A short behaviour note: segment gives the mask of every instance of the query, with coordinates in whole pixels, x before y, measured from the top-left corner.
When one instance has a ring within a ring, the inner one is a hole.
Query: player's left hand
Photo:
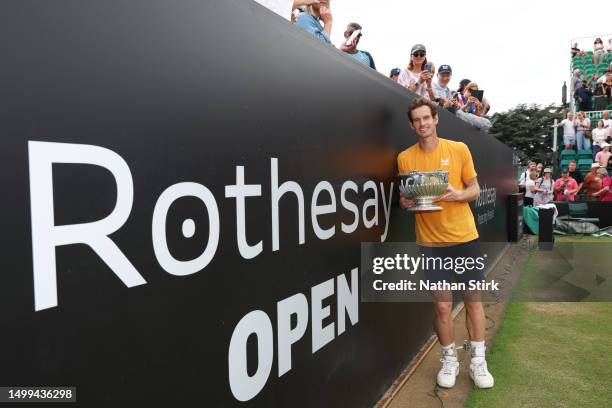
[[[455,188],[449,184],[447,187],[447,192],[440,197],[435,201],[457,202],[462,201],[463,201],[463,190],[460,190]]]

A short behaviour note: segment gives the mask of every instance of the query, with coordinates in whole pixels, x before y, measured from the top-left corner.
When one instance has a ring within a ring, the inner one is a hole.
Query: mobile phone
[[[361,30],[359,29],[354,31],[353,31],[352,35],[346,40],[345,45],[347,46],[351,46],[357,37],[361,34]]]
[[[430,72],[432,68],[432,64],[430,63],[426,63],[423,68],[424,71],[426,71]]]

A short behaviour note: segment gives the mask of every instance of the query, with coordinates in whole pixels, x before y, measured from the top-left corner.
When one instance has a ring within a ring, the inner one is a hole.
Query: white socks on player
[[[470,341],[470,345],[472,352],[472,357],[471,362],[474,363],[481,363],[485,361],[485,341]]]
[[[442,346],[442,352],[444,359],[451,361],[458,361],[455,347],[455,343],[454,342],[449,345],[445,346]]]

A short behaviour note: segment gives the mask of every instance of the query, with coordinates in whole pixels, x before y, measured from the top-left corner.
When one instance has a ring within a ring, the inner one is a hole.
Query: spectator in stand
[[[593,94],[590,90],[586,85],[582,85],[575,90],[573,95],[581,111],[592,111],[592,99]]]
[[[579,188],[577,181],[573,178],[569,176],[568,168],[562,168],[562,174],[560,178],[556,180],[553,188],[555,201],[574,201]]]
[[[588,87],[591,92],[594,93],[596,90],[597,85],[598,77],[596,73],[593,73],[591,77],[588,82]]]
[[[402,69],[398,79],[398,83],[421,96],[431,100],[435,100],[435,96],[433,92],[432,82],[433,74],[431,70],[431,64],[428,64],[426,56],[426,49],[424,45],[420,44],[415,44],[411,50],[411,58],[407,68]],[[429,70],[425,70],[426,66]]]
[[[485,115],[485,111],[483,103],[476,98],[477,97],[472,96],[472,91],[478,90],[478,85],[474,82],[470,82],[463,88],[463,92],[458,100],[458,104],[463,112],[473,114],[477,116],[481,117]]]
[[[603,60],[605,56],[606,51],[605,50],[603,42],[601,38],[596,38],[594,42],[594,47],[593,56],[592,58],[593,64],[599,64],[604,61]]]
[[[600,167],[599,163],[597,161],[591,165],[591,171],[584,177],[583,188],[585,192],[585,200],[593,200],[597,198],[592,195],[602,189],[601,181],[602,183],[601,176],[596,172]]]
[[[606,141],[611,142],[612,134],[612,119],[610,119],[610,115],[608,111],[604,111],[603,114],[602,120],[604,125],[603,126],[604,128],[607,132],[607,137]]]
[[[596,84],[595,91],[594,89],[595,104],[594,109],[597,111],[604,110],[607,104],[608,97],[607,93],[608,93],[605,82],[603,80],[599,79]]]
[[[362,26],[359,24],[354,22],[348,24],[344,34],[345,41],[340,45],[340,50],[359,62],[375,70],[376,68],[372,55],[366,51],[362,51],[357,49],[358,44],[362,36]]]
[[[612,180],[607,171],[606,168],[599,168],[597,171],[601,178],[601,189],[593,194],[592,196],[597,198],[601,201],[612,201]]]
[[[399,68],[394,68],[390,71],[389,78],[392,80],[396,82],[398,82],[398,78],[401,71]]]
[[[526,190],[524,198],[524,206],[532,206],[534,197],[536,192],[536,188],[537,172],[533,169],[529,174],[529,178],[526,183]]]
[[[586,116],[584,112],[580,111],[577,116],[576,125],[576,134],[577,150],[589,150],[591,147],[591,126],[590,119]]]
[[[579,186],[583,183],[584,179],[582,173],[581,175],[581,171],[577,168],[577,164],[575,160],[571,160],[569,163],[569,176],[575,179]]]
[[[571,79],[570,88],[570,92],[574,93],[576,89],[582,86],[582,84],[581,73],[579,69],[574,69],[574,74]]]
[[[531,172],[536,170],[536,162],[531,161],[528,165],[526,170],[524,171],[520,177],[518,182],[519,188],[519,192],[525,193],[526,191],[526,182],[528,181]]]
[[[610,156],[612,156],[612,153],[610,153],[610,144],[609,144],[605,142],[601,144],[601,146],[602,150],[598,152],[595,158],[595,160],[600,166],[605,168],[607,166]]]
[[[433,82],[433,89],[436,102],[442,107],[449,110],[454,111],[457,105],[453,97],[453,93],[448,86],[452,76],[452,68],[448,65],[440,65],[437,76],[437,81]]]
[[[585,51],[581,51],[578,47],[578,43],[576,42],[572,44],[571,53],[574,58],[576,55],[585,57],[586,53]]]
[[[533,200],[533,205],[536,207],[542,205],[547,204],[552,201],[553,197],[553,189],[554,183],[552,179],[552,170],[549,168],[545,168],[543,171],[543,177],[536,184],[536,193]]]
[[[562,121],[556,125],[552,125],[553,128],[563,126],[563,134],[564,148],[571,151],[576,143],[576,124],[574,119],[573,112],[567,112],[567,118]]]
[[[538,180],[539,179],[543,177],[543,171],[544,167],[543,163],[537,163],[536,168],[536,172]]]
[[[608,136],[608,130],[604,126],[604,120],[598,120],[596,128],[592,130],[593,150],[593,160],[595,161],[596,154],[601,150],[601,146],[606,140]]]
[[[332,45],[330,38],[332,30],[333,18],[330,6],[330,0],[319,0],[316,2],[310,2],[313,4],[305,6],[304,11],[297,16],[297,25],[317,38],[326,43]]]

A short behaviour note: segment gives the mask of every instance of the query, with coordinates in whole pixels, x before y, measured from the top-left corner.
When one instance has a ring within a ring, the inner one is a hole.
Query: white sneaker
[[[470,367],[470,377],[474,382],[475,386],[479,388],[492,388],[494,385],[494,381],[493,377],[488,370],[486,361],[479,363],[471,362]]]
[[[455,384],[456,378],[459,373],[459,362],[455,360],[451,360],[443,358],[440,360],[442,363],[442,367],[437,375],[437,384],[441,387],[448,388],[452,388]]]

